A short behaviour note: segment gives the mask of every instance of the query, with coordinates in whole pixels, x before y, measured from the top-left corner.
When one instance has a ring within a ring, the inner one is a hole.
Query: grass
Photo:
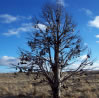
[[[32,75],[28,76],[23,73],[19,74],[19,72],[17,75],[9,73],[5,74],[0,74],[0,96],[1,96],[0,98],[30,98],[51,98],[51,93],[52,93],[50,88],[47,83],[40,83],[41,79],[45,77],[39,76],[41,77],[35,80],[35,78],[34,80],[35,75]],[[62,98],[99,98],[99,74],[93,74],[89,75],[91,74],[87,75],[80,76],[81,78],[77,77],[79,76],[73,77],[72,77],[64,83],[62,87],[65,89],[61,89],[62,93]],[[11,97],[8,97],[9,95]],[[6,95],[7,97],[5,97]]]

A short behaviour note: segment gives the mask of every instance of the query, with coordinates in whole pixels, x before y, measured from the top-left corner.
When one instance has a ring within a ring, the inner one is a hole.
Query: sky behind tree
[[[76,29],[81,32],[79,32],[79,33],[83,40],[84,44],[85,45],[86,45],[91,49],[93,58],[97,58],[97,60],[94,65],[96,66],[94,67],[98,67],[99,59],[99,10],[98,12],[99,6],[99,0],[48,0],[50,1],[46,0],[0,0],[0,66],[3,66],[1,67],[0,68],[0,72],[9,72],[12,70],[4,70],[8,67],[5,67],[11,64],[9,63],[13,63],[17,62],[17,57],[19,56],[18,51],[18,47],[20,47],[24,49],[28,49],[27,45],[26,44],[26,39],[27,33],[32,32],[33,32],[32,22],[32,18],[35,16],[38,16],[41,12],[41,10],[44,4],[48,2],[49,3],[54,4],[56,3],[61,5],[65,7],[66,11],[72,16],[74,21],[77,25]],[[41,28],[44,28],[44,26],[40,24]],[[86,56],[84,55],[83,55],[82,58]]]

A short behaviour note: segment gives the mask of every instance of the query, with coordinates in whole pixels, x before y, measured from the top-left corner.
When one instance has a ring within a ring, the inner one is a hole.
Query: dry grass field
[[[7,73],[5,74],[0,74],[0,98],[51,98],[51,93],[52,93],[50,88],[46,82],[42,83],[41,80],[43,78],[41,75],[40,78],[36,79],[37,80],[34,79],[35,75],[32,75],[32,74],[28,76],[23,73],[19,73],[16,75],[11,73]],[[81,76],[80,75],[80,79],[78,76],[70,78],[69,80],[65,82],[63,86],[61,86],[65,89],[62,89],[62,98],[99,98],[99,74],[90,74]]]

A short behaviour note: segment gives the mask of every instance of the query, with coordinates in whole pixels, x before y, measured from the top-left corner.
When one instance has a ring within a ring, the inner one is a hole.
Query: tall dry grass
[[[45,77],[41,77],[35,80],[34,77],[36,76],[32,75],[28,76],[23,73],[21,74],[16,74],[18,75],[12,74],[0,74],[0,96],[29,96],[27,97],[23,97],[25,98],[29,98],[30,95],[30,98],[51,98],[52,93],[50,88],[47,83],[40,83],[40,80]],[[91,76],[84,76],[86,75],[81,76],[81,80],[77,75],[75,80],[75,77],[70,78],[69,80],[64,83],[62,87],[65,89],[61,89],[62,93],[62,98],[99,98],[99,74]]]

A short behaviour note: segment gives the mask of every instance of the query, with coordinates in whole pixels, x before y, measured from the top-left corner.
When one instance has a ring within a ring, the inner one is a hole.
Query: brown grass
[[[52,93],[50,88],[47,83],[40,83],[40,81],[43,77],[42,76],[39,78],[35,80],[33,79],[34,75],[32,75],[28,76],[23,73],[19,74],[19,72],[17,75],[13,74],[9,73],[11,74],[0,74],[0,96],[3,98],[3,96],[13,96],[12,98],[51,98],[46,96],[51,96],[51,92]],[[61,89],[62,93],[62,98],[99,98],[99,74],[94,74],[90,76],[89,75],[85,76],[86,75],[81,76],[81,80],[77,75],[75,80],[75,77],[70,78],[69,80],[65,82],[63,87],[66,89]],[[16,96],[18,97],[13,97]],[[39,97],[34,97],[37,96]],[[10,98],[12,97],[8,97]]]

